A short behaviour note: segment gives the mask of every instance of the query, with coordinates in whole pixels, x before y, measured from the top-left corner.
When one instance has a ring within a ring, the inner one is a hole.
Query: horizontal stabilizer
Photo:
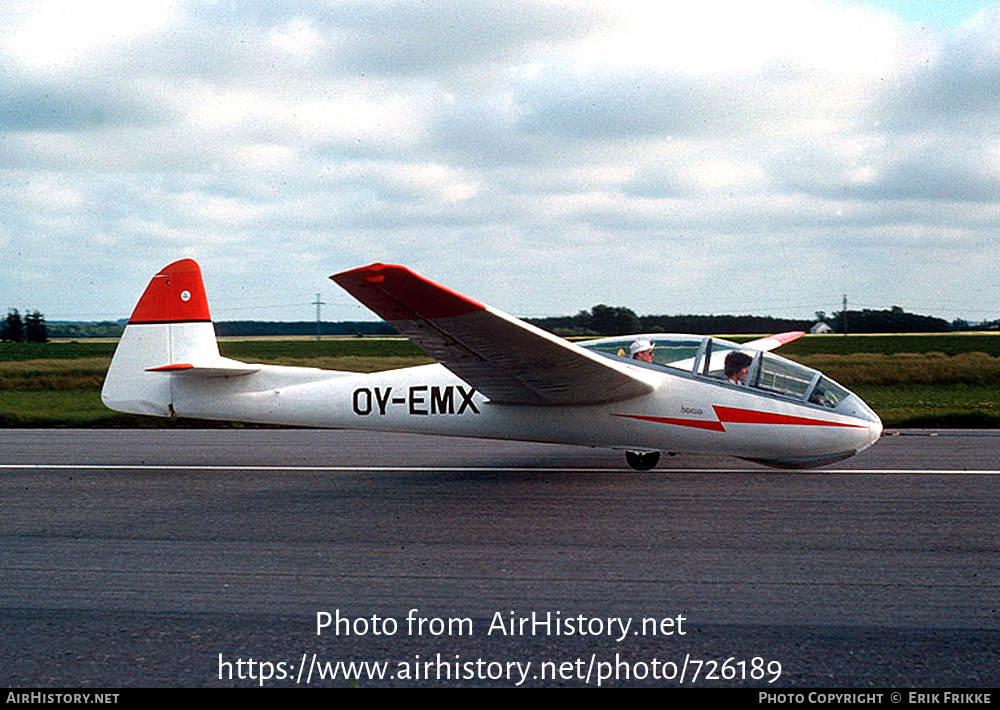
[[[146,372],[155,372],[198,377],[227,377],[247,375],[260,371],[261,367],[223,358],[221,358],[213,362],[204,364],[184,363],[176,363],[146,368]]]

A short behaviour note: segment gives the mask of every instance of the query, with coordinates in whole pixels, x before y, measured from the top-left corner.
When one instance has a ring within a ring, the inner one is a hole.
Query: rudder
[[[172,377],[163,371],[174,365],[216,361],[220,358],[200,268],[194,260],[183,259],[167,266],[152,278],[136,306],[118,344],[102,390],[102,400],[106,406],[117,411],[158,416],[172,415]]]

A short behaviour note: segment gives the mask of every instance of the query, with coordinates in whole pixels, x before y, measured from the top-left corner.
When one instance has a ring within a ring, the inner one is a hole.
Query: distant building
[[[819,321],[813,325],[810,329],[810,334],[828,334],[834,332],[833,328],[823,321]]]

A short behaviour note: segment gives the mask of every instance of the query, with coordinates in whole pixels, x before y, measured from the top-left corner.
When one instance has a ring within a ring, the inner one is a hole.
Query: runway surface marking
[[[527,466],[509,467],[457,466],[356,466],[214,465],[76,464],[0,464],[0,470],[132,470],[280,472],[429,472],[451,473],[456,472],[502,472],[593,473],[622,471],[638,474],[679,474],[683,473],[712,474],[770,473],[805,474],[866,475],[1000,475],[1000,469],[811,469],[790,470],[767,468],[738,469],[728,468],[665,468],[642,472],[636,472],[626,468],[531,467]]]

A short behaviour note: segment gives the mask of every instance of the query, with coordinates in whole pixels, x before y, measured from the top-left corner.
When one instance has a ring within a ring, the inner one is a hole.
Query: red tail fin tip
[[[129,324],[204,321],[212,321],[199,265],[193,259],[183,259],[168,265],[153,277],[131,315]]]

